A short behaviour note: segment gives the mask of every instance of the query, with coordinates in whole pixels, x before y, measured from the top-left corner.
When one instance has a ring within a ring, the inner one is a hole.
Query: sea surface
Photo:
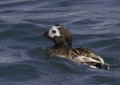
[[[0,0],[0,85],[120,85],[120,0]],[[47,53],[48,49],[55,44],[50,40],[43,37],[38,33],[49,30],[54,24],[59,24],[64,26],[70,30],[72,34],[73,38],[73,48],[78,47],[85,47],[90,49],[99,54],[105,61],[110,66],[109,70],[94,69],[84,65],[73,62],[73,61],[57,57],[49,58],[49,55]]]

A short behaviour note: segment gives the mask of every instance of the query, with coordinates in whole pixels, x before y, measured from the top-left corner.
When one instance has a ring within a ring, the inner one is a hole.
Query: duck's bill
[[[44,32],[40,32],[40,36],[41,35],[45,37],[49,38],[48,31]]]

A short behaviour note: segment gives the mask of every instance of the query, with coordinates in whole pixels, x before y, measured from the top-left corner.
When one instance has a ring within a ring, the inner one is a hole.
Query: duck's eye
[[[55,34],[57,32],[55,30],[51,30],[53,31],[51,32]]]

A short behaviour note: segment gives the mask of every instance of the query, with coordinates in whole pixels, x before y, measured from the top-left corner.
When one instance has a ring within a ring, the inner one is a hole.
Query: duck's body
[[[104,63],[104,61],[100,56],[89,49],[81,47],[77,48],[72,48],[72,37],[70,31],[64,27],[60,25],[55,25],[47,32],[43,32],[40,34],[52,40],[55,44],[48,52],[48,55],[49,53],[50,57],[57,56],[64,58],[65,58],[75,61],[75,62],[85,64],[91,66],[89,67],[104,69],[109,69],[108,65]]]
[[[86,48],[81,47],[79,48],[71,49],[57,48],[59,49],[55,48],[51,48],[48,53],[50,56],[50,57],[57,56],[64,58],[65,58],[75,61],[75,62],[84,64],[88,65],[93,68],[99,68],[108,69],[108,66],[105,64],[103,59],[98,55],[92,51]]]

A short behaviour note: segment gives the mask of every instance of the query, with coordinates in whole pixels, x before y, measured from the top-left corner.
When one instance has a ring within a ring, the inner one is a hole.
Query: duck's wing
[[[101,63],[104,63],[104,60],[97,54],[91,50],[86,48],[80,47],[80,48],[76,48],[72,50],[77,53],[78,55],[80,55],[80,56],[85,56],[86,59],[90,59],[88,61],[93,61],[93,62],[101,62]],[[87,60],[86,61],[87,61]]]
[[[89,49],[81,47],[79,48],[72,49],[73,53],[71,53],[75,55],[71,57],[74,58],[71,60],[75,60],[74,61],[89,65],[92,67],[97,68],[95,67],[99,68],[103,68],[108,69],[108,65],[104,63],[104,60],[97,54]]]

